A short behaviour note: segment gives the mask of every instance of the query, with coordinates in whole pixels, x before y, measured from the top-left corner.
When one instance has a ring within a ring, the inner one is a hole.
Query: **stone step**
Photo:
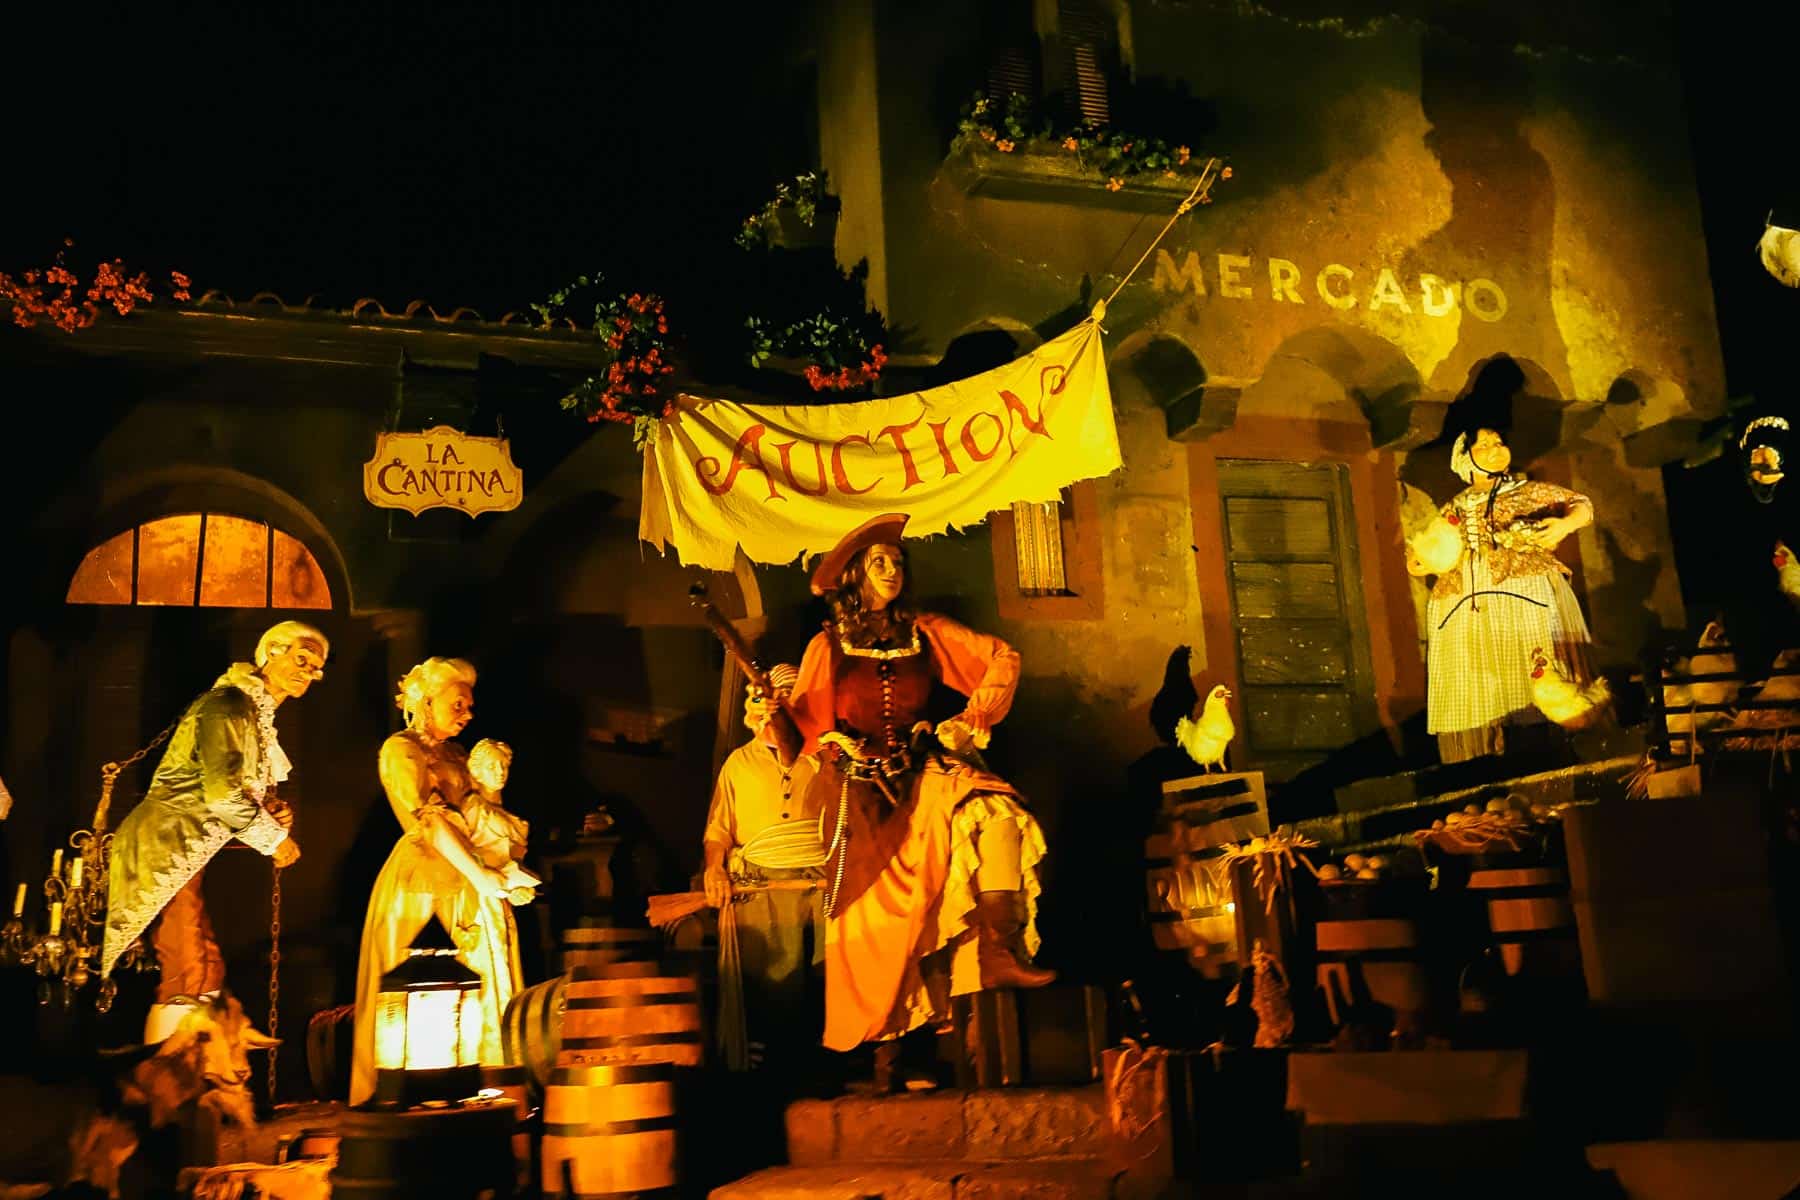
[[[826,1100],[800,1100],[788,1106],[786,1117],[789,1163],[806,1166],[836,1163],[859,1164],[922,1159],[1008,1161],[1104,1157],[1111,1148],[1103,1086],[951,1090],[878,1097],[844,1097]]]
[[[959,1158],[902,1162],[862,1163],[841,1162],[768,1168],[709,1192],[709,1200],[1117,1200],[1117,1169],[1097,1159],[1080,1158],[1022,1161],[991,1161]]]

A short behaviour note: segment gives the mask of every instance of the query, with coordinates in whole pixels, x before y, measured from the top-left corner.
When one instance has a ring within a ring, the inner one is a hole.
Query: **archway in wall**
[[[36,578],[19,582],[37,601],[8,644],[7,780],[22,801],[7,827],[12,878],[42,881],[52,849],[93,820],[102,763],[124,759],[169,725],[236,660],[247,661],[265,628],[291,617],[320,626],[332,643],[325,680],[277,715],[279,737],[296,770],[282,792],[306,818],[307,871],[295,875],[285,917],[297,943],[318,926],[332,875],[338,831],[353,823],[334,810],[353,799],[339,770],[349,754],[369,777],[386,721],[377,716],[365,758],[357,748],[358,709],[351,703],[358,640],[344,614],[349,590],[339,553],[314,517],[277,489],[232,472],[193,470],[120,480],[104,488],[99,516],[60,531]],[[214,923],[233,975],[229,983],[251,997],[267,994],[266,978],[251,982],[268,935],[269,866],[258,855],[224,854],[207,876]],[[121,777],[110,810],[114,827],[140,799],[161,754],[154,750]],[[330,970],[319,981],[329,996]]]

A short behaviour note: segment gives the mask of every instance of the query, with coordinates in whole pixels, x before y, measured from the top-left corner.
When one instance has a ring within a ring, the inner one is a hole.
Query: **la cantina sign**
[[[379,434],[373,458],[362,467],[365,498],[378,507],[401,509],[413,515],[438,507],[457,509],[471,515],[516,509],[522,496],[522,473],[512,461],[506,439],[471,437],[444,425],[419,432]]]

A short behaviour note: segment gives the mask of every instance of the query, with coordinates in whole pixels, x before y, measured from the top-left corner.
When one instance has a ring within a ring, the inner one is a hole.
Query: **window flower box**
[[[943,171],[965,194],[1000,199],[1096,205],[1133,211],[1171,211],[1195,188],[1204,159],[1196,160],[1191,167],[1165,172],[1141,172],[1118,179],[1085,164],[1075,152],[1023,144],[1006,153],[987,145],[965,145],[953,150],[944,163]]]

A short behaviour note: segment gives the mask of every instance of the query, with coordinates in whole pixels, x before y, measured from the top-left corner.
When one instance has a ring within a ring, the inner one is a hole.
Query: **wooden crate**
[[[1163,784],[1164,805],[1157,817],[1155,831],[1145,842],[1147,915],[1155,944],[1161,949],[1183,953],[1195,969],[1209,978],[1221,978],[1234,970],[1239,957],[1236,919],[1230,881],[1217,867],[1225,846],[1268,833],[1266,793],[1261,772],[1192,776]]]
[[[1158,816],[1158,833],[1167,833],[1171,850],[1202,851],[1269,834],[1269,826],[1264,775],[1260,771],[1193,776],[1163,783],[1163,810]]]

